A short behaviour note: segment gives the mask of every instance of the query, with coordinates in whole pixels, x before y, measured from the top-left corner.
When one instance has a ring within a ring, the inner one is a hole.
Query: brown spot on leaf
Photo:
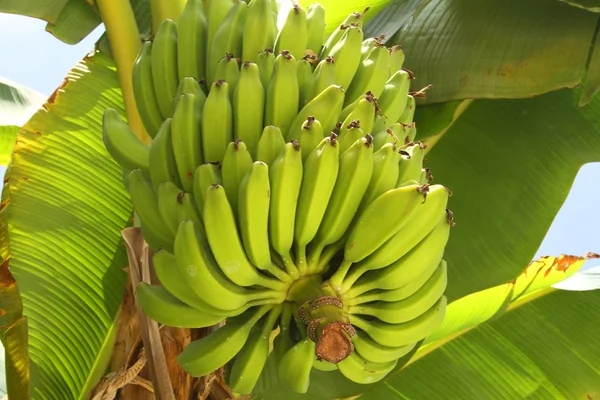
[[[10,287],[15,286],[16,282],[9,269],[9,262],[10,258],[7,258],[0,266],[0,286],[5,287]]]
[[[21,176],[21,179],[27,181],[29,180],[29,178],[24,176]]]
[[[63,90],[70,82],[68,78],[65,78],[62,83],[58,86],[50,96],[47,101],[48,104],[55,104],[57,98],[60,90]],[[48,109],[45,107],[44,107],[44,108]]]

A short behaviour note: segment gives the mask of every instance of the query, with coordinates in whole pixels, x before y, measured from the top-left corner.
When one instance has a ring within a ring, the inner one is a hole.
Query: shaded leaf
[[[579,104],[581,106],[588,104],[596,93],[600,90],[600,31],[598,31],[595,38],[591,56],[583,86],[583,92],[580,99]]]
[[[104,373],[112,352],[116,317],[124,290],[126,258],[119,231],[128,224],[131,212],[130,205],[121,183],[121,170],[105,151],[101,137],[101,117],[105,108],[111,107],[122,110],[122,101],[114,66],[106,56],[96,54],[80,63],[68,74],[66,82],[31,119],[20,132],[10,170],[7,174],[10,191],[10,203],[3,212],[2,225],[9,225],[11,270],[20,288],[24,312],[29,324],[29,349],[32,398],[83,398]],[[9,239],[3,234],[2,242]]]
[[[30,396],[30,386],[29,388],[30,375],[28,355],[28,340],[27,319],[22,317],[3,332],[3,343],[7,343],[4,350],[7,386],[7,391],[10,395],[10,400],[29,400]]]
[[[596,27],[598,16],[594,14],[558,1],[534,0],[524,3],[518,0],[432,0],[415,18],[410,20],[388,43],[401,44],[407,56],[405,65],[415,73],[417,79],[412,84],[417,89],[433,83],[434,90],[429,91],[426,102],[431,103],[470,98],[516,98],[529,97],[565,87],[574,87],[580,83],[585,70],[589,49]]]
[[[384,34],[386,38],[390,38],[407,23],[413,18],[415,18],[418,14],[431,0],[393,0],[365,25],[364,30],[365,37],[375,37]]]
[[[0,12],[24,15],[36,18],[41,19],[47,22],[46,30],[64,42],[70,44],[78,43],[97,27],[101,23],[101,19],[99,15],[93,7],[94,2],[83,0],[49,0],[45,1],[37,0],[3,0],[0,4]]]
[[[579,169],[583,164],[600,160],[600,120],[596,117],[600,111],[600,100],[595,99],[585,108],[577,107],[580,91],[562,90],[530,99],[514,100],[475,100],[453,124],[447,127],[444,135],[435,137],[430,143],[427,166],[431,168],[436,183],[443,183],[456,194],[448,201],[457,223],[451,233],[445,256],[448,262],[449,283],[448,294],[450,301],[474,292],[510,281],[530,262],[567,195]]]

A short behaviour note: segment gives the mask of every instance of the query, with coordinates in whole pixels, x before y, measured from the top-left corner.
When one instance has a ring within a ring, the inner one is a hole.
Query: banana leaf
[[[105,151],[101,138],[101,116],[105,108],[112,107],[122,112],[122,101],[113,63],[104,55],[99,53],[85,59],[69,72],[66,82],[23,127],[18,136],[14,156],[7,174],[1,220],[4,230],[1,239],[7,253],[3,258],[17,282],[29,330],[30,385],[32,398],[83,399],[104,374],[112,353],[116,319],[124,290],[126,257],[120,234],[121,229],[128,225],[131,214],[129,201],[121,183],[121,170]],[[19,398],[19,391],[12,391],[8,385],[10,400]],[[6,348],[11,349],[15,342],[7,341]]]
[[[588,10],[589,11],[596,12],[600,12],[600,1],[596,0],[560,0],[570,5]]]

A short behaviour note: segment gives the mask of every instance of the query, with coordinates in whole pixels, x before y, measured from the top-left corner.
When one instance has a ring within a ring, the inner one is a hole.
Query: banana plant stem
[[[151,140],[143,124],[137,109],[133,91],[132,76],[133,66],[141,46],[141,42],[140,35],[132,8],[129,0],[97,0],[97,4],[100,14],[105,26],[110,45],[113,58],[117,68],[117,75],[122,91],[128,123],[131,128],[134,132],[143,142],[147,143]]]
[[[166,19],[171,19],[176,22],[177,22],[182,11],[186,3],[186,0],[151,0],[152,28],[152,32],[156,33],[161,22]]]

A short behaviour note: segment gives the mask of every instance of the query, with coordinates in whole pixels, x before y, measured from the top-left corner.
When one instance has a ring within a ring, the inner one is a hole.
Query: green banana
[[[375,199],[384,193],[394,188],[398,177],[398,160],[400,156],[393,144],[387,143],[378,150],[373,153],[373,170],[372,177],[366,191],[362,198],[361,203],[358,209],[360,213]]]
[[[225,154],[227,147],[232,140],[233,132],[232,114],[233,114],[231,102],[228,93],[228,83],[222,80],[218,80],[212,85],[203,109],[202,126],[202,146],[205,162],[221,161]]]
[[[179,101],[184,94],[194,94],[197,98],[197,107],[200,115],[206,99],[206,95],[200,84],[203,84],[204,80],[199,81],[192,77],[185,77],[180,81],[177,92],[173,100],[173,110],[176,110]]]
[[[233,101],[233,97],[234,91],[237,86],[238,82],[240,78],[240,69],[237,60],[234,58],[232,53],[227,53],[218,63],[213,78],[213,82],[220,80],[225,80],[228,84],[230,101]]]
[[[364,61],[371,53],[375,49],[379,47],[383,47],[383,42],[385,39],[385,35],[382,34],[378,37],[374,37],[365,39],[362,44],[361,49],[361,61]],[[389,75],[389,71],[385,70],[387,71],[386,76]],[[388,70],[389,68],[389,62],[388,64]]]
[[[362,198],[369,184],[373,169],[373,152],[371,135],[358,140],[345,152],[339,158],[339,171],[331,197],[317,233],[314,239],[314,253],[319,254],[326,245],[334,243],[343,237],[351,223]]]
[[[388,79],[387,73],[389,69],[389,51],[384,47],[376,47],[365,60],[360,63],[356,72],[346,93],[345,102],[345,106],[356,100],[362,94],[368,91],[372,92],[375,97],[379,97],[383,90]]]
[[[307,392],[310,382],[310,372],[312,368],[316,344],[311,340],[306,338],[296,344],[284,354],[279,364],[278,374],[280,379],[288,385],[294,392],[302,394]]]
[[[269,86],[273,73],[276,59],[272,48],[267,48],[267,49],[259,53],[256,63],[258,65],[260,78],[263,87],[266,91]]]
[[[399,118],[397,122],[404,123],[402,124],[409,125],[413,123],[413,122],[415,110],[416,108],[415,99],[412,95],[408,95],[406,105],[404,109],[404,111]]]
[[[427,236],[438,224],[446,219],[446,215],[445,211],[448,199],[448,192],[442,185],[434,185],[429,187],[429,192],[425,203],[420,206],[417,211],[411,214],[403,227],[398,230],[392,237],[383,244],[374,252],[356,265],[356,272],[382,268],[389,265],[404,256]]]
[[[248,4],[240,0],[235,2],[216,31],[209,47],[207,71],[210,86],[214,81],[218,62],[228,53],[238,58],[242,56],[242,38],[247,14]],[[209,41],[210,39],[210,31],[213,22],[209,20]]]
[[[171,181],[165,181],[160,184],[156,192],[157,194],[158,208],[160,216],[172,235],[175,237],[180,223],[178,212],[178,202],[180,197],[184,192]]]
[[[177,54],[177,44],[178,40],[176,23],[170,19],[164,19],[160,25],[157,31],[153,42],[151,56],[153,83],[157,101],[161,114],[164,119],[168,118],[172,116],[172,100],[176,94],[179,82]]]
[[[369,271],[357,276],[352,276],[351,280],[356,280],[353,285],[348,281],[344,281],[342,289],[339,291],[344,293],[344,297],[352,298],[373,289],[393,290],[405,285],[418,278],[420,274],[429,269],[434,269],[441,261],[448,238],[449,234],[450,226],[445,220],[434,229],[414,248],[403,257],[398,260],[387,267]]]
[[[229,281],[217,264],[212,255],[204,233],[202,225],[196,226],[193,221],[182,221],[175,239],[174,247],[177,260],[177,267],[184,271],[191,286],[197,295],[208,304],[215,308],[227,311],[232,311],[244,307],[249,307],[253,305],[273,303],[278,303],[282,300],[275,297],[280,295],[270,290],[258,290],[243,288]]]
[[[335,84],[335,66],[333,57],[328,57],[318,63],[310,79],[307,84],[303,105],[315,98],[319,94],[330,86]]]
[[[316,3],[309,6],[307,10],[306,17],[307,35],[306,48],[312,50],[317,56],[320,52],[324,42],[326,25],[325,20],[325,9],[321,4]]]
[[[246,394],[250,394],[254,388],[266,363],[269,352],[269,344],[270,334],[277,319],[281,311],[281,305],[277,305],[271,310],[263,323],[262,329],[255,326],[249,338],[238,354],[231,368],[229,379],[229,385],[235,393]]]
[[[351,355],[336,365],[340,371],[347,379],[360,384],[369,384],[377,382],[383,379],[386,375],[392,371],[398,362],[398,359],[383,363],[378,363],[367,361],[356,352],[353,352]]]
[[[306,259],[306,245],[312,241],[318,231],[333,193],[339,169],[339,148],[334,135],[323,139],[317,148],[312,151],[304,165],[304,172],[296,212],[296,218],[294,230],[294,236],[297,247],[297,252],[296,256],[300,271],[305,271],[308,267]]]
[[[380,363],[390,362],[398,359],[408,354],[416,345],[416,343],[412,343],[398,347],[390,347],[381,345],[372,340],[367,334],[359,330],[352,339],[355,350],[362,358],[369,362]]]
[[[308,157],[324,138],[324,134],[322,126],[320,122],[313,117],[309,116],[302,126],[302,130],[300,134],[299,141],[302,151],[302,159],[305,163]]]
[[[132,170],[138,168],[144,171],[148,171],[149,167],[149,149],[147,145],[142,142],[121,118],[115,109],[109,108],[104,111],[102,125],[102,135],[104,144],[108,152],[115,161],[124,169]]]
[[[253,163],[251,168],[239,186],[238,221],[244,249],[251,263],[259,269],[267,271],[282,281],[290,281],[289,275],[274,266],[271,260],[268,229],[270,198],[269,168],[265,163],[258,161]]]
[[[238,192],[240,184],[248,172],[252,167],[252,158],[244,143],[240,141],[234,141],[229,144],[223,160],[221,169],[222,183],[234,216],[237,216],[238,206]]]
[[[219,185],[213,185],[207,189],[203,212],[203,217],[208,243],[217,262],[223,273],[233,282],[237,285],[245,287],[258,285],[278,291],[287,292],[288,284],[262,275],[250,262],[245,254],[237,228],[233,212],[225,194],[223,187]]]
[[[263,128],[265,97],[264,90],[260,80],[260,76],[258,66],[253,63],[245,62],[241,68],[240,78],[233,94],[233,132],[235,140],[242,140],[246,145],[253,159],[257,158],[258,145]],[[268,0],[259,0],[257,1],[268,2]]]
[[[195,201],[190,193],[181,193],[177,198],[178,202],[177,205],[178,219],[180,222],[189,220],[193,221],[196,225],[200,225],[201,223],[200,215],[197,209]]]
[[[298,111],[299,101],[299,90],[297,76],[297,64],[295,58],[285,50],[276,59],[273,75],[266,92],[265,111],[265,125],[274,125],[279,127],[283,132],[287,132]]]
[[[242,60],[246,62],[256,62],[258,58],[259,53],[274,43],[276,36],[276,26],[271,14],[272,8],[270,0],[254,0],[249,3],[247,16],[242,39]]]
[[[405,59],[405,54],[400,45],[394,45],[389,50],[390,55],[389,64],[389,74],[391,75],[402,69]]]
[[[295,4],[289,11],[287,18],[283,26],[279,32],[275,41],[274,49],[277,54],[285,50],[287,50],[296,60],[303,59],[308,39],[307,24],[307,18],[306,11],[301,7]]]
[[[379,301],[388,302],[397,302],[408,298],[414,294],[419,290],[430,280],[447,280],[447,264],[445,260],[441,260],[439,265],[427,268],[416,278],[407,284],[396,289],[388,290],[372,290],[353,298],[344,298],[344,306],[350,306]]]
[[[361,49],[363,38],[363,34],[362,29],[357,26],[346,26],[345,32],[339,42],[333,46],[327,55],[335,58],[335,83],[346,89],[348,89],[351,82],[359,66],[361,58]]]
[[[354,315],[351,319],[352,324],[365,332],[376,342],[382,345],[392,347],[398,347],[405,346],[418,341],[428,336],[432,333],[441,325],[444,320],[447,302],[445,295],[432,307],[419,317],[408,322],[399,324],[390,324],[378,321],[370,321]]]
[[[412,295],[408,298],[393,302],[378,301],[349,306],[347,313],[352,314],[369,315],[375,317],[381,321],[393,324],[407,322],[416,318],[425,312],[436,303],[445,292],[447,285],[446,275],[442,274],[436,274]]]
[[[187,77],[193,77],[195,80],[206,79],[206,52],[208,29],[208,23],[204,13],[202,0],[188,0],[183,10],[177,23],[178,45],[177,50],[178,60],[178,75],[180,81]]]
[[[261,317],[267,313],[272,306],[264,306],[251,313],[245,313],[236,318],[228,319],[227,324],[210,333],[209,335],[190,343],[178,357],[178,364],[189,374],[197,377],[206,375],[216,370],[228,362],[240,352],[247,340],[251,330]]]
[[[262,132],[262,134],[259,139],[256,154],[256,160],[264,162],[268,165],[271,166],[281,151],[285,143],[281,130],[277,127],[272,125],[267,125]]]
[[[423,166],[423,162],[425,154],[425,150],[427,146],[421,143],[417,143],[404,148],[401,152],[401,156],[399,160],[399,175],[396,184],[396,188],[412,180],[419,180]]]
[[[270,243],[273,248],[283,259],[287,272],[292,276],[296,276],[298,272],[292,262],[292,258],[290,253],[294,238],[294,228],[296,224],[296,212],[303,174],[303,166],[300,148],[297,142],[291,142],[284,145],[279,154],[270,167],[270,176],[271,198],[269,213],[269,233]]]
[[[338,141],[340,148],[340,154],[345,153],[352,145],[365,136],[365,134],[361,128],[359,120],[355,120],[343,127],[338,137]]]
[[[137,108],[145,128],[150,136],[154,138],[159,130],[163,120],[161,112],[158,104],[153,81],[151,56],[152,48],[152,42],[148,41],[143,43],[138,56],[135,61],[132,72],[132,83],[134,96]]]
[[[136,300],[144,312],[152,319],[162,324],[175,327],[190,328],[197,328],[211,326],[225,319],[220,315],[212,315],[197,309],[181,301],[169,292],[163,286],[153,285],[143,282],[136,287]]]
[[[143,172],[139,169],[135,169],[131,171],[129,178],[129,191],[131,200],[135,211],[144,223],[145,227],[160,241],[160,247],[170,251],[174,236],[169,232],[168,228],[161,218],[158,207],[158,201],[150,183],[146,181]]]
[[[385,128],[389,128],[393,124],[402,116],[406,107],[408,99],[408,94],[410,86],[410,76],[405,70],[399,70],[388,79],[378,99],[378,104],[386,118]]]
[[[336,126],[338,116],[341,111],[344,98],[344,92],[341,86],[335,85],[331,85],[310,101],[298,112],[289,129],[286,136],[286,140],[298,140],[302,130],[302,126],[309,116],[313,116],[315,119],[319,120],[323,128],[324,133],[327,134]]]
[[[215,184],[222,185],[221,164],[219,163],[206,163],[199,166],[196,170],[194,174],[193,194],[196,202],[196,206],[200,214],[202,214],[206,195],[206,190],[211,186]]]
[[[297,76],[299,91],[299,107],[303,107],[307,103],[308,90],[310,87],[309,83],[311,82],[313,71],[313,65],[309,60],[312,58],[308,55],[297,61]]]
[[[325,42],[323,46],[322,50],[320,54],[320,58],[325,58],[329,52],[342,38],[347,29],[348,26],[353,25],[358,26],[362,24],[362,20],[364,16],[364,13],[354,12],[347,16],[343,22],[332,32]],[[367,8],[365,12],[369,9]]]
[[[392,144],[397,147],[403,146],[406,142],[406,138],[408,133],[408,128],[400,123],[394,123],[394,124],[374,135],[374,148],[378,149],[382,148],[385,144]],[[399,161],[399,157],[397,160]]]
[[[195,95],[189,94],[183,94],[180,99],[174,113],[171,128],[171,134],[173,149],[175,156],[179,178],[182,185],[185,190],[191,192],[193,187],[193,174],[197,167],[202,164],[202,149],[201,116],[199,106],[196,102],[201,101]]]
[[[207,45],[206,52],[206,71],[209,71],[209,64],[211,51],[211,47],[217,31],[223,24],[226,17],[231,9],[239,0],[210,0],[208,6],[208,10],[204,10],[206,15],[208,23],[206,45]],[[219,57],[220,58],[224,55],[224,51]]]

